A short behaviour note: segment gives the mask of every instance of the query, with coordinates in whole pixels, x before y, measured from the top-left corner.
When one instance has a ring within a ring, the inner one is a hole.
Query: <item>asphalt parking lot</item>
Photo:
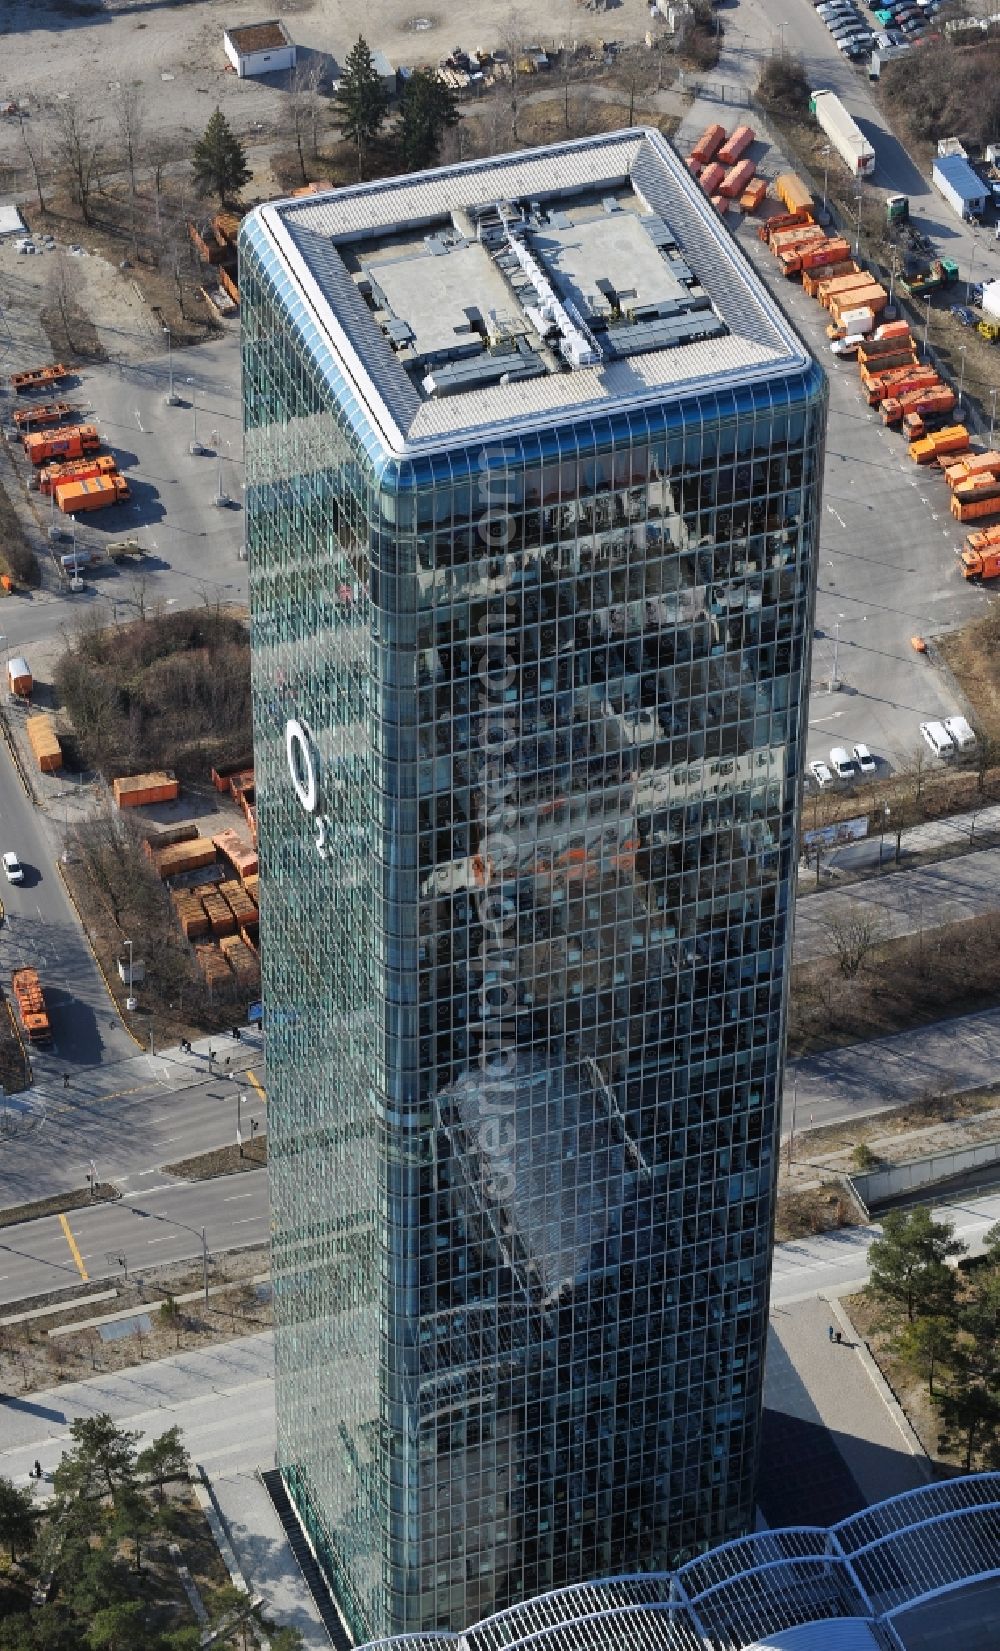
[[[831,747],[863,741],[882,762],[894,767],[921,746],[920,722],[967,711],[928,657],[913,650],[911,636],[930,638],[976,617],[990,600],[986,592],[964,582],[956,564],[964,532],[949,514],[947,488],[939,472],[912,464],[901,434],[888,430],[862,396],[857,363],[832,357],[825,332],[829,314],[794,281],[778,276],[769,253],[757,239],[757,224],[751,217],[737,228],[737,239],[827,371],[831,387],[807,759],[827,758]],[[768,171],[774,171],[775,155],[770,152]]]
[[[83,369],[65,394],[100,431],[103,442],[114,451],[130,485],[131,501],[78,519],[77,549],[101,544],[134,534],[148,552],[142,562],[102,567],[86,573],[84,592],[74,598],[74,606],[103,601],[124,612],[139,605],[192,606],[202,601],[247,602],[247,568],[240,554],[244,539],[242,446],[238,334],[234,325],[224,338],[173,354],[173,384],[180,405],[166,405],[171,368],[167,354],[135,365],[101,364]],[[54,547],[56,554],[71,554],[70,523],[51,510],[49,519],[63,529],[68,539]],[[189,452],[195,436],[207,451],[198,457]],[[215,506],[220,484],[227,504]]]

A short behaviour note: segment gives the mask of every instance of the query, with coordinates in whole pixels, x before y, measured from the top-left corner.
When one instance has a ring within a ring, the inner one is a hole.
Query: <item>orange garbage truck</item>
[[[976,579],[989,580],[1000,577],[1000,526],[975,531],[967,535],[964,549],[961,554],[961,564],[963,575],[966,579]]]
[[[60,464],[47,465],[41,469],[38,476],[39,491],[46,496],[59,484],[117,473],[117,459],[111,454],[100,454]]]
[[[101,444],[101,439],[96,427],[90,424],[64,426],[28,433],[22,439],[26,455],[34,466],[57,460],[74,460],[97,452]]]
[[[33,1044],[43,1044],[51,1041],[52,1033],[43,991],[37,971],[30,967],[23,967],[13,971],[11,979],[14,996],[20,1020],[28,1041]]]

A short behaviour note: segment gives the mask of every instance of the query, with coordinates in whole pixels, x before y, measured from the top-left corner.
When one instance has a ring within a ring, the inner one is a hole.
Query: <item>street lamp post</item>
[[[880,812],[879,866],[879,872],[881,875],[883,863],[883,852],[884,834],[886,826],[891,816],[891,810],[888,804],[884,804]]]
[[[131,1012],[136,1008],[137,1002],[133,994],[133,943],[131,939],[125,939],[124,943],[128,950],[128,963],[126,1008]]]
[[[178,406],[181,399],[175,394],[174,383],[172,353],[172,335],[169,325],[164,324],[163,330],[166,336],[167,343],[168,361],[169,389],[164,401],[167,406]]]
[[[240,1159],[244,1158],[244,1148],[241,1124],[241,1108],[246,1099],[245,1092],[238,1091],[237,1098],[236,1142],[238,1147]]]
[[[861,227],[862,221],[863,193],[860,190],[855,197],[857,205],[857,226],[854,252],[854,256],[858,257],[860,253]]]
[[[796,1074],[793,1083],[790,1125],[788,1138],[787,1159],[789,1169],[792,1163],[796,1116],[798,1075]]]
[[[961,345],[959,349],[961,360],[960,376],[958,398],[958,406],[960,410],[963,403],[964,383],[964,379],[966,363],[967,346]]]
[[[892,261],[890,269],[890,279],[888,299],[888,306],[891,311],[893,302],[894,285],[899,269],[898,255],[893,251]]]
[[[972,251],[969,268],[969,274],[966,285],[966,304],[968,305],[971,301],[971,293],[973,284],[973,276],[978,248],[978,239],[974,232],[972,238]]]
[[[193,386],[191,399],[192,409],[192,437],[189,447],[189,451],[192,456],[202,456],[205,450],[203,444],[199,441],[197,431],[197,411],[196,390]]]
[[[926,307],[923,340],[923,355],[926,360],[928,350],[928,344],[929,324],[931,309],[931,299],[929,295],[926,301]]]
[[[828,209],[828,182],[830,158],[832,146],[828,144],[823,147],[821,152],[824,157],[824,178],[823,199],[822,203],[824,218]]]
[[[834,625],[834,643],[832,668],[828,691],[833,692],[839,687],[838,670],[840,631],[840,619]]]
[[[991,413],[989,431],[989,445],[992,450],[996,410],[997,387],[990,390],[991,406]]]

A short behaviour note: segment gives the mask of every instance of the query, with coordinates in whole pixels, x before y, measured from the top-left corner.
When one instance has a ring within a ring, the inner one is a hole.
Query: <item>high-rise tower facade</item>
[[[660,134],[634,130],[262,208],[241,237],[248,534],[251,578],[280,1467],[354,1636],[463,1625],[509,1603],[588,1576],[666,1566],[751,1525],[777,1152],[782,1043],[825,409],[825,380]]]

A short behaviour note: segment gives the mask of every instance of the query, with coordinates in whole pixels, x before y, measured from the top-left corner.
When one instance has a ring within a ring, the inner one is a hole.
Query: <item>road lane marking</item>
[[[266,1091],[252,1070],[248,1070],[246,1075],[248,1081],[257,1092],[262,1100],[266,1102]]]
[[[65,1214],[59,1214],[59,1220],[73,1259],[77,1266],[83,1282],[89,1282],[89,1276],[84,1264],[80,1251]]]
[[[241,1195],[231,1195],[222,1200],[225,1202],[238,1201],[255,1196],[251,1193],[246,1193]]]
[[[173,1235],[166,1235],[168,1236],[149,1239],[146,1241],[148,1245],[153,1245],[160,1244],[171,1241]]]
[[[233,1222],[233,1226],[251,1223],[266,1219],[265,1215],[260,1214],[253,1217],[241,1219]]]

